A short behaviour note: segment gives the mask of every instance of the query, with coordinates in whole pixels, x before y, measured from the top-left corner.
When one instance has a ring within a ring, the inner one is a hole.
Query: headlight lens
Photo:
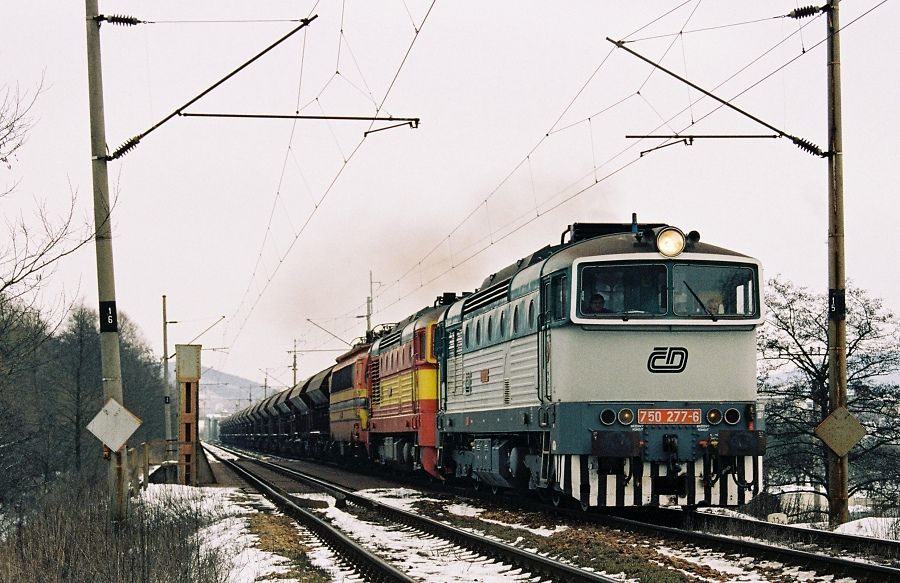
[[[711,425],[715,425],[719,424],[722,420],[722,414],[721,410],[713,408],[709,410],[706,415],[707,420]]]
[[[668,227],[659,232],[656,240],[657,250],[663,255],[667,257],[673,257],[682,253],[685,247],[685,235],[679,229],[672,227]]]
[[[740,413],[737,409],[733,408],[729,408],[725,413],[725,420],[727,424],[733,425],[737,424],[740,420]]]
[[[619,410],[618,419],[621,424],[626,425],[630,425],[634,418],[634,414],[632,410],[627,408]]]
[[[600,420],[603,424],[608,426],[613,424],[616,419],[616,413],[611,409],[604,409],[600,415]]]

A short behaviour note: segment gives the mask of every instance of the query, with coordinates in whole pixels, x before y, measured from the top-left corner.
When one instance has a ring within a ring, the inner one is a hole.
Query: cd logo
[[[688,360],[688,352],[686,348],[680,347],[655,347],[648,358],[647,365],[648,370],[652,373],[680,373],[684,371]]]

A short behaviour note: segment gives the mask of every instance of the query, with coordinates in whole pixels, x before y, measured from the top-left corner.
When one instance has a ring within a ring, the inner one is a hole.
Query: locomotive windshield
[[[676,315],[692,317],[746,316],[757,316],[756,290],[754,272],[751,268],[742,266],[694,264],[674,265],[673,273],[674,295],[674,311]]]
[[[754,317],[758,316],[758,294],[755,269],[751,266],[703,263],[681,264],[675,262],[664,264],[582,264],[579,269],[577,313],[579,317],[604,319],[609,318],[654,318],[665,317],[718,319],[722,317],[728,319]]]
[[[579,307],[579,314],[588,317],[604,317],[617,314],[650,315],[664,315],[667,311],[667,285],[666,266],[661,264],[650,264],[616,265],[587,265],[582,268]]]

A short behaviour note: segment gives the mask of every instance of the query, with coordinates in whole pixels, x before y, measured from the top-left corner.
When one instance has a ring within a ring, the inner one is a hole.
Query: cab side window
[[[568,315],[568,293],[567,278],[565,274],[559,274],[552,277],[550,283],[549,295],[550,307],[549,313],[550,317],[553,321],[557,321],[566,319]]]

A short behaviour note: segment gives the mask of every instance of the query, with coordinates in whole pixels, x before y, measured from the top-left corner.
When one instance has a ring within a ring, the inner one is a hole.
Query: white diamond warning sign
[[[837,456],[844,457],[867,433],[866,429],[846,407],[839,407],[816,427],[815,433]]]
[[[88,430],[97,437],[114,452],[118,451],[125,444],[127,440],[137,429],[141,425],[142,421],[111,397],[87,426]]]

